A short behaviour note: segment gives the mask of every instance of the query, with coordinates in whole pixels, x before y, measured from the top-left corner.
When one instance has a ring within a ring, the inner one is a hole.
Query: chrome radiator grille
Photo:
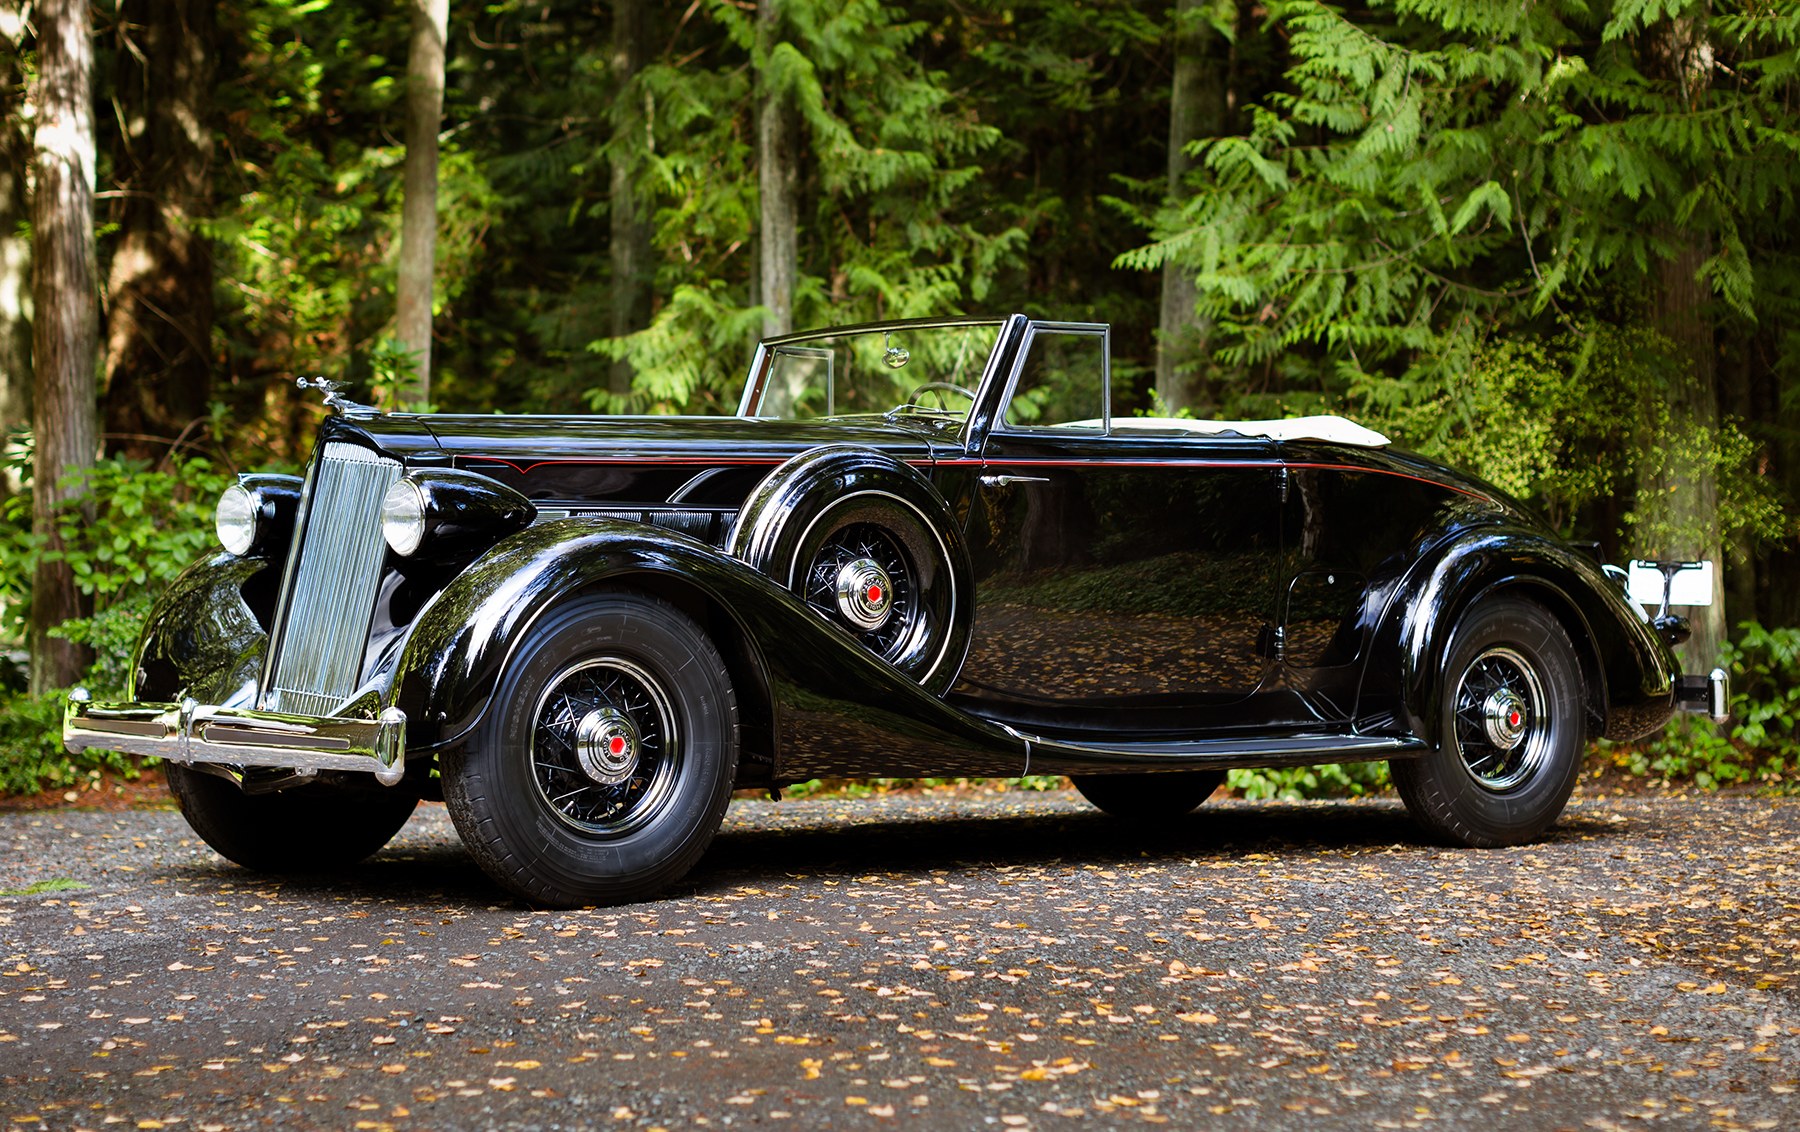
[[[316,716],[328,715],[355,691],[378,591],[385,548],[379,513],[384,494],[402,473],[399,463],[353,444],[325,443],[308,478],[278,614],[275,653],[265,686],[264,709]]]

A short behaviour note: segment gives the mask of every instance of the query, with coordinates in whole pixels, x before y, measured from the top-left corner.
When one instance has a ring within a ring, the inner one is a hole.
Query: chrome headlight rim
[[[381,503],[381,526],[383,536],[390,550],[400,557],[412,557],[424,543],[428,528],[426,495],[417,482],[404,476],[391,485]]]
[[[215,508],[215,534],[221,545],[227,552],[239,557],[247,556],[257,545],[261,532],[264,508],[256,493],[240,484],[232,484],[223,491]]]

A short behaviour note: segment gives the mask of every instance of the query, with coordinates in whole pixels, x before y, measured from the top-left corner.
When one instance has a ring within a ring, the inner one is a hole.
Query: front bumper
[[[92,747],[158,757],[180,763],[284,768],[299,771],[337,770],[370,773],[383,785],[396,785],[405,774],[406,716],[399,708],[387,707],[376,720],[304,716],[201,705],[190,699],[179,703],[95,702],[83,689],[72,690],[64,711],[63,742],[71,752]]]
[[[1729,717],[1729,693],[1728,674],[1721,668],[1715,668],[1709,675],[1683,675],[1676,678],[1675,686],[1677,705],[1682,711],[1706,715],[1716,723],[1725,723]]]

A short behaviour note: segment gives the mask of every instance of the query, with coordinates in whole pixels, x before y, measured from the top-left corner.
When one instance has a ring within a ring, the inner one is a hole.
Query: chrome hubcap
[[[876,655],[892,659],[908,646],[922,626],[912,564],[893,535],[875,523],[854,523],[837,532],[816,551],[805,575],[801,595],[810,607],[853,633]]]
[[[1483,708],[1486,735],[1490,744],[1499,749],[1509,751],[1517,747],[1526,735],[1526,706],[1521,698],[1510,688],[1500,688],[1488,696]]]
[[[1525,656],[1511,648],[1496,646],[1483,651],[1464,671],[1456,693],[1454,726],[1457,747],[1464,766],[1479,787],[1495,793],[1510,791],[1533,777],[1549,757],[1552,738],[1549,702],[1535,667]]]
[[[880,628],[887,620],[893,608],[893,586],[888,573],[874,559],[863,557],[844,563],[838,571],[835,582],[835,598],[838,611],[847,622],[864,632]]]
[[[638,759],[639,737],[629,718],[615,708],[607,707],[588,712],[577,725],[575,743],[576,755],[582,770],[594,782],[605,785],[617,785],[628,781],[635,772]]]

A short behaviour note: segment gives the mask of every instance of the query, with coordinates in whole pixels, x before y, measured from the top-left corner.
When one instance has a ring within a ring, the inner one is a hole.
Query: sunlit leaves
[[[598,341],[590,348],[608,356],[629,356],[639,377],[633,397],[638,407],[690,410],[732,404],[762,318],[753,285],[759,214],[753,114],[757,82],[792,99],[802,124],[800,274],[793,305],[800,326],[953,312],[983,299],[994,276],[1023,253],[1023,231],[983,217],[978,156],[995,144],[999,133],[956,104],[943,76],[923,68],[914,47],[926,27],[873,0],[791,0],[782,7],[781,37],[765,52],[746,13],[725,2],[704,8],[715,29],[695,25],[694,36],[725,35],[679,66],[652,66],[638,81],[659,107],[655,149],[643,155],[644,184],[656,201],[657,288],[667,295],[650,327],[619,341]]]

